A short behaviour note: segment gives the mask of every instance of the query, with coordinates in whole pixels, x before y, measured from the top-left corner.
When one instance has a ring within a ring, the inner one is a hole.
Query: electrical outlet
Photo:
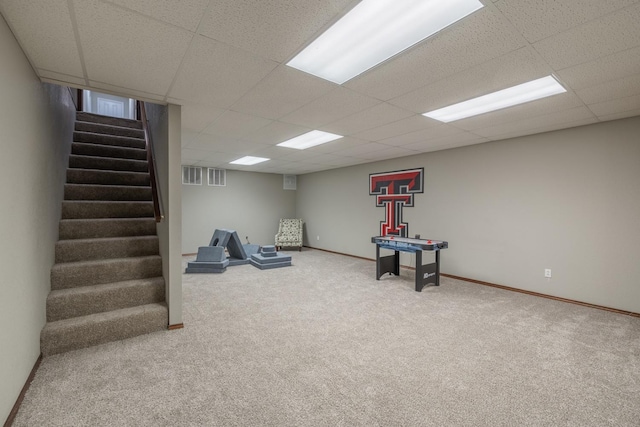
[[[551,269],[546,269],[545,268],[544,273],[545,278],[551,278],[552,276]]]
[[[318,234],[317,236],[317,240],[320,240],[320,236]]]

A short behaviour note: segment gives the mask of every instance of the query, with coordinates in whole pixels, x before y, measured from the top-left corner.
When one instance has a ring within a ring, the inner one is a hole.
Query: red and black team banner
[[[369,179],[369,195],[376,195],[376,206],[381,207],[385,206],[385,220],[380,222],[381,226],[380,231],[380,236],[393,235],[403,237],[408,237],[408,224],[402,221],[402,210],[404,206],[410,207],[414,207],[414,194],[423,192],[424,168],[418,168],[416,169],[404,170],[389,172],[370,174]]]

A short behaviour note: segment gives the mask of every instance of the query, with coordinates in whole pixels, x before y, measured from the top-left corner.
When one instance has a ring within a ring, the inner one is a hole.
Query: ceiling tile
[[[79,53],[77,47],[67,0],[35,0],[31,1],[17,0],[5,0],[0,3],[0,11],[9,23],[12,30],[22,48],[26,52],[34,67],[48,70],[80,78],[84,77]]]
[[[420,114],[429,111],[460,102],[492,92],[513,86],[551,74],[552,70],[548,66],[531,47],[525,47],[488,61],[424,87],[418,89],[402,96],[393,99],[388,102]]]
[[[578,121],[583,122],[593,123],[597,121],[592,112],[584,106],[579,107],[523,119],[493,126],[474,130],[475,134],[494,139],[498,137],[511,137],[545,131],[560,129],[564,127],[569,127],[565,124]]]
[[[496,6],[522,33],[528,41],[532,43],[567,30],[574,27],[638,2],[638,0],[574,0],[568,1],[546,0],[529,0],[525,1],[515,0],[502,0],[496,2]]]
[[[355,78],[343,85],[378,99],[386,100],[397,97],[417,88],[433,83],[447,76],[464,70],[524,46],[525,41],[504,18],[489,8],[484,8],[414,47],[410,50]]]
[[[372,107],[380,103],[380,101],[340,86],[337,86],[328,93],[301,107],[281,118],[282,121],[296,124],[312,128],[316,128],[339,119]]]
[[[182,148],[181,153],[183,161],[198,161],[203,158],[210,156],[214,151],[188,148]]]
[[[228,138],[239,139],[251,132],[266,126],[272,122],[271,120],[234,111],[227,110],[219,116],[204,129],[202,133]]]
[[[355,146],[336,151],[335,154],[343,156],[347,156],[358,157],[362,155],[367,155],[371,152],[379,150],[388,149],[389,147],[383,144],[372,142],[369,143]]]
[[[265,78],[248,92],[237,102],[233,106],[234,110],[270,119],[277,119],[289,113],[334,89],[336,85],[327,81],[296,70],[281,64]]]
[[[92,89],[98,89],[98,91],[103,91],[103,92],[126,97],[130,97],[136,99],[144,101],[158,102],[162,102],[164,96],[139,91],[124,87],[116,86],[89,80],[89,87]]]
[[[201,131],[210,124],[218,117],[224,113],[224,109],[213,107],[196,104],[184,104],[181,109],[182,125],[183,133],[185,129],[199,132]]]
[[[304,127],[281,122],[275,121],[266,126],[251,132],[243,137],[243,140],[270,145],[275,145],[312,130]]]
[[[287,60],[302,47],[330,22],[347,6],[352,4],[352,0],[300,0],[293,2],[289,0],[217,0],[212,2],[207,14],[203,19],[199,32],[204,35],[258,55],[280,62]]]
[[[640,31],[638,31],[638,23],[640,19],[640,2],[636,5],[591,21],[567,31],[540,41],[533,45],[536,49],[550,65],[556,69],[560,69],[591,61],[617,52],[636,47],[640,45]]]
[[[453,126],[448,125],[433,121],[435,125],[425,129],[416,131],[383,140],[379,142],[388,146],[401,146],[405,147],[410,144],[459,133],[462,131]]]
[[[135,11],[154,18],[183,28],[193,32],[195,31],[210,1],[208,0],[173,0],[169,1],[163,0],[110,0],[112,2],[128,8]]]
[[[350,137],[344,137],[327,143],[312,147],[306,150],[307,151],[323,153],[332,153],[341,150],[369,143],[367,141]]]
[[[403,146],[403,148],[413,150],[420,152],[429,152],[441,149],[474,144],[488,142],[488,139],[479,136],[468,132],[457,132],[457,133],[432,139]]]
[[[353,136],[364,140],[375,141],[379,141],[423,129],[424,129],[438,125],[432,121],[421,115],[414,115],[394,122],[361,132],[354,134]]]
[[[638,109],[619,112],[605,115],[598,116],[598,118],[602,121],[606,121],[622,119],[631,117],[640,116],[640,108],[638,108]]]
[[[182,64],[169,95],[174,98],[192,102],[226,108],[233,104],[277,66],[277,63],[252,55],[216,41],[200,36],[195,36]]]
[[[75,4],[79,35],[84,57],[88,78],[115,86],[134,88],[141,91],[165,96],[192,36],[188,31],[171,26],[109,4],[91,0],[84,0]],[[113,60],[113,56],[118,56],[118,61]]]
[[[323,126],[321,130],[330,132],[345,136],[350,135],[389,123],[414,115],[414,113],[408,111],[383,102],[373,107]]]
[[[640,74],[636,74],[631,76],[597,85],[576,91],[576,94],[582,99],[585,104],[594,104],[594,103],[607,101],[619,98],[624,98],[633,95],[640,94]],[[640,69],[640,62],[639,64],[639,71]]]
[[[564,69],[557,72],[557,74],[561,80],[575,90],[582,89],[591,86],[626,77],[630,75],[637,74],[640,70],[640,47],[637,47],[599,58],[593,61]]]
[[[361,158],[371,160],[381,160],[390,159],[420,154],[418,151],[414,150],[407,149],[403,147],[389,147],[384,149],[374,151],[367,153],[363,153],[358,156]]]
[[[633,95],[633,96],[602,102],[592,104],[588,106],[590,110],[600,118],[615,115],[621,115],[622,113],[636,111],[640,108],[640,95]]]

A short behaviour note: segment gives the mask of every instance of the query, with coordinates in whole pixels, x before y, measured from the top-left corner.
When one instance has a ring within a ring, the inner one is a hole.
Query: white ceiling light
[[[248,156],[246,156],[239,159],[230,162],[230,164],[245,165],[252,165],[266,161],[271,160],[267,158]]]
[[[290,61],[287,65],[330,81],[341,84],[408,48],[483,7],[482,2],[474,0],[363,0],[356,6]]]
[[[317,130],[314,130],[276,145],[278,146],[303,150],[311,147],[329,142],[343,137],[343,136]]]
[[[445,123],[521,104],[557,94],[566,92],[566,89],[552,76],[545,77],[475,98],[439,109],[425,113],[423,115]]]

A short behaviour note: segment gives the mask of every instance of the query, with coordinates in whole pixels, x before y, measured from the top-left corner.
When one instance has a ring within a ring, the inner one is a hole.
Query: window
[[[188,166],[182,166],[182,183],[188,185],[202,185],[202,168],[198,167]]]
[[[226,169],[208,168],[208,186],[226,186]]]

